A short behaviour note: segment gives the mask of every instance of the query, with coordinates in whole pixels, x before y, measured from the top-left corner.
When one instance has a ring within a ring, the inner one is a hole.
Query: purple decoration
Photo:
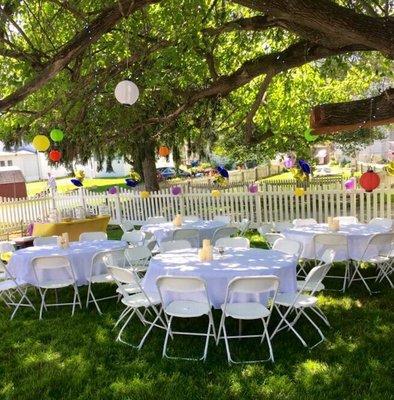
[[[172,195],[176,196],[181,194],[182,192],[182,188],[179,186],[173,186],[172,185],[171,190]]]
[[[229,174],[227,170],[224,168],[220,166],[219,167],[218,165],[217,170],[221,176],[225,178],[229,178]]]
[[[32,236],[34,227],[34,225],[35,224],[31,223],[27,226],[26,234],[27,232],[27,236]]]
[[[285,157],[284,161],[283,163],[285,168],[289,169],[293,167],[294,165],[294,161],[293,159],[289,157]]]
[[[136,187],[138,183],[139,182],[137,182],[134,180],[130,178],[126,178],[125,181],[126,185],[130,187]]]
[[[248,187],[248,191],[253,194],[256,194],[258,191],[258,185],[256,184],[252,184]]]
[[[82,187],[83,185],[83,184],[79,179],[73,178],[72,180],[71,178],[71,183],[72,183],[77,187]]]
[[[353,178],[350,179],[344,182],[344,186],[346,190],[351,190],[355,189],[356,183],[355,179]]]
[[[303,172],[309,175],[311,172],[311,168],[309,164],[304,160],[299,160],[298,162],[299,166]]]
[[[117,189],[116,187],[112,187],[108,189],[108,193],[111,194],[115,194],[117,193]]]

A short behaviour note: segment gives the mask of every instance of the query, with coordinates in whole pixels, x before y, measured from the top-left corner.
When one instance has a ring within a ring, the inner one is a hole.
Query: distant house
[[[26,184],[25,179],[22,172],[19,167],[9,166],[2,166],[0,169],[0,197],[13,198],[23,198],[27,197]]]

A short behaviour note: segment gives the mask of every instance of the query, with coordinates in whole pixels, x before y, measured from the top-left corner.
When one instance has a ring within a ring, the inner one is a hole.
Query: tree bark
[[[159,191],[159,186],[157,177],[156,164],[156,160],[154,151],[154,147],[152,143],[149,142],[145,144],[144,158],[142,160],[142,167],[145,186],[147,191]]]
[[[345,131],[353,131],[360,128],[367,128],[380,125],[389,124],[394,122],[394,88],[390,88],[378,96],[367,99],[359,100],[350,102],[325,104],[314,107],[311,114],[311,126],[313,133],[322,134]]]

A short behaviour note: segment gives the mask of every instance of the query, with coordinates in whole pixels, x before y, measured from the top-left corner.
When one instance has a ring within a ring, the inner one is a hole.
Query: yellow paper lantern
[[[220,191],[215,189],[214,191],[213,189],[211,193],[212,197],[217,198],[221,196],[221,192]]]
[[[49,138],[43,135],[36,135],[34,138],[32,143],[35,149],[40,152],[44,152],[45,151],[49,148],[50,144]]]
[[[148,191],[141,191],[140,195],[142,199],[146,199],[150,197],[150,192]]]
[[[294,194],[295,196],[300,197],[304,195],[305,193],[305,192],[304,188],[298,188],[300,187],[296,188],[295,187]]]

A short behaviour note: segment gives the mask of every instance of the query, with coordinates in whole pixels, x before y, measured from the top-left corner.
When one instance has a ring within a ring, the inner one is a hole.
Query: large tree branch
[[[311,114],[311,127],[316,134],[323,134],[344,131],[352,131],[362,127],[367,128],[380,125],[394,123],[394,88],[390,88],[378,96],[367,99],[341,103],[337,103],[325,104],[314,107]]]
[[[56,54],[43,70],[38,73],[33,79],[11,94],[0,101],[0,111],[5,111],[24,99],[29,95],[39,89],[67,66],[70,61],[74,59],[79,55],[90,45],[95,42],[104,34],[111,30],[121,19],[142,8],[149,4],[155,3],[161,0],[118,0],[120,1],[102,11],[99,15],[87,28],[75,35],[73,39],[61,50]]]
[[[237,3],[285,21],[289,23],[304,27],[320,33],[328,37],[333,42],[338,39],[338,43],[359,44],[381,51],[391,57],[394,57],[394,21],[389,18],[379,18],[357,13],[348,8],[340,6],[329,0],[233,0]]]

